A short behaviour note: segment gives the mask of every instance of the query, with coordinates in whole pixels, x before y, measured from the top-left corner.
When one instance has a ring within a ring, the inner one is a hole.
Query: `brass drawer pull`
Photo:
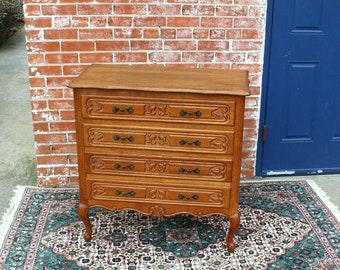
[[[194,115],[198,117],[202,116],[202,112],[200,110],[196,111],[190,111],[180,110],[179,114],[182,116],[187,116],[185,115],[192,116]]]
[[[193,173],[198,174],[200,173],[200,169],[199,168],[191,169],[186,169],[182,167],[180,169],[179,167],[179,172],[182,173],[190,173],[188,174]]]
[[[183,194],[179,194],[178,197],[179,200],[197,200],[199,199],[199,195],[195,194],[191,196],[189,195],[187,195],[187,196]]]
[[[115,141],[119,141],[118,140],[122,141],[126,141],[126,140],[130,142],[133,142],[134,141],[134,137],[132,136],[125,137],[125,136],[114,135],[113,138]]]
[[[118,196],[128,196],[132,197],[135,196],[135,191],[129,191],[125,192],[120,190],[115,190],[115,195]]]
[[[118,163],[117,163],[114,165],[115,169],[127,169],[134,170],[135,168],[136,167],[132,164],[124,165],[122,165]]]
[[[181,139],[179,142],[179,144],[183,146],[186,145],[194,145],[199,146],[201,145],[201,141],[199,140],[192,141],[188,141]]]
[[[123,108],[113,107],[112,110],[113,113],[124,112],[126,112],[130,114],[134,112],[134,111],[133,107]]]

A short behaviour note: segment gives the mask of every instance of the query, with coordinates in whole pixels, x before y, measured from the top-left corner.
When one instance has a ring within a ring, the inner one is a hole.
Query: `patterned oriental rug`
[[[3,242],[0,251],[0,269],[6,270],[25,269],[53,270],[94,269],[98,270],[115,269],[119,270],[150,269],[190,270],[239,269],[245,270],[276,269],[309,269],[326,270],[340,269],[340,227],[338,212],[332,212],[317,193],[312,182],[302,181],[292,181],[260,182],[242,183],[240,200],[241,224],[235,239],[236,249],[234,253],[227,252],[225,242],[226,231],[229,225],[227,219],[219,215],[198,218],[190,215],[179,215],[172,217],[152,217],[129,210],[113,212],[97,208],[91,209],[91,221],[94,230],[91,242],[85,243],[82,237],[84,227],[77,214],[78,189],[53,189],[29,187],[22,189],[7,230],[2,231]]]

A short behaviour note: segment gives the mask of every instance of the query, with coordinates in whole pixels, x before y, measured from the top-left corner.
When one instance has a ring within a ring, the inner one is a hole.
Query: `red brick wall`
[[[242,177],[253,177],[255,165],[261,79],[264,44],[265,0],[156,0],[152,1],[142,0],[25,0],[24,7],[33,120],[38,168],[38,184],[43,186],[77,184],[77,162],[72,90],[65,86],[91,63],[139,64],[144,63],[168,65],[183,65],[194,68],[198,67],[248,69],[250,73],[251,90],[252,96],[247,98],[244,135],[244,148]]]

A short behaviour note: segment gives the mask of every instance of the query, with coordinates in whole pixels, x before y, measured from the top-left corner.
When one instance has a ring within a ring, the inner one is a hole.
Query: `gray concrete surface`
[[[0,47],[0,186],[0,220],[12,197],[14,188],[18,185],[36,185],[36,169],[34,143],[32,127],[28,75],[27,58],[25,47],[25,37],[23,29],[14,35],[11,39]],[[320,188],[322,188],[332,203],[339,207],[340,205],[340,175],[320,175],[316,176],[309,176],[274,178],[266,178],[266,180],[271,180],[280,179],[284,180],[301,179],[314,180]]]
[[[1,45],[0,50],[0,186],[0,222],[2,216],[9,204],[10,200],[14,193],[13,190],[18,185],[36,185],[36,164],[33,133],[33,128],[31,115],[30,94],[29,89],[27,57],[24,31],[20,30],[9,39],[6,43]]]

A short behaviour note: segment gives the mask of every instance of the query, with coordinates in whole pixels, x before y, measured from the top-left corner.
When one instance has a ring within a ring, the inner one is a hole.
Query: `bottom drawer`
[[[154,203],[152,202],[171,204],[200,205],[209,206],[207,205],[229,208],[231,187],[216,188],[212,188],[208,186],[192,187],[190,188],[168,184],[170,185],[163,184],[162,186],[152,185],[145,185],[123,184],[108,182],[88,180],[88,194],[90,200],[111,201],[129,201]]]

